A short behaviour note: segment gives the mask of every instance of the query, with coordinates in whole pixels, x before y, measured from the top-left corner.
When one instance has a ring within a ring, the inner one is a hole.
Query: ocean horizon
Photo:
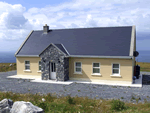
[[[14,56],[16,51],[11,51],[13,52],[0,52],[0,63],[16,63],[16,57]],[[139,51],[137,52],[139,52],[139,56],[137,58],[136,56],[136,61],[139,62],[149,62],[150,64],[150,49],[149,51],[143,50],[144,51],[141,50]]]

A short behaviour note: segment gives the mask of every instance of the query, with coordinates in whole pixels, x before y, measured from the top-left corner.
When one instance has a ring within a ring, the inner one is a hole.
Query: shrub
[[[139,100],[139,99],[138,97],[136,100],[137,104]]]
[[[72,100],[74,99],[70,97],[70,96],[68,96],[67,101],[69,104],[75,104],[74,100]]]
[[[49,93],[48,93],[45,98],[46,101],[53,102],[55,98],[56,97],[54,97]]]
[[[45,112],[48,111],[48,105],[46,103],[42,102],[40,103],[38,103],[38,107],[41,107]]]
[[[132,94],[132,98],[130,99],[134,100],[135,98]]]
[[[121,97],[121,99],[124,99],[124,97]]]
[[[111,109],[113,110],[117,110],[117,111],[125,109],[125,103],[119,100],[114,100],[114,98],[111,102]]]
[[[10,67],[6,67],[6,70],[10,69],[8,68]]]

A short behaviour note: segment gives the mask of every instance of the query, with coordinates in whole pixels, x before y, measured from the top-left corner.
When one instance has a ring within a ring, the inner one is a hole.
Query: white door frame
[[[56,63],[54,62],[50,62],[49,67],[50,65],[50,79],[55,80],[56,78]],[[52,67],[52,65],[53,65],[53,66]]]

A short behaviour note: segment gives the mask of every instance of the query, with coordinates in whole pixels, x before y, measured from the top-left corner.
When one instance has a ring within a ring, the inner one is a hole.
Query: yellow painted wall
[[[133,74],[132,66],[133,60],[117,59],[112,59],[88,58],[69,58],[69,78],[81,78],[101,80],[124,81],[132,82],[132,72]],[[38,61],[40,61],[40,58],[34,57],[16,57],[17,67],[17,75],[37,75],[41,76],[41,73],[36,71],[38,71]],[[112,64],[110,63],[120,63],[120,74],[122,77],[120,78],[116,77],[112,77],[109,75],[112,75]],[[94,62],[100,62],[100,73],[103,75],[101,76],[91,75],[92,73],[92,63]],[[76,61],[81,61],[82,63],[82,74],[74,74],[74,62]],[[26,72],[22,70],[25,70],[25,60],[29,60],[30,62],[30,68],[31,72]]]
[[[71,78],[75,78],[90,79],[88,80],[92,79],[103,80],[119,81],[123,81],[132,82],[132,77],[133,71],[132,66],[133,60],[131,59],[126,60],[124,59],[111,59],[89,58],[70,58],[69,61],[69,76],[70,80]],[[120,75],[123,77],[120,77],[122,78],[114,77],[109,76],[112,75],[112,64],[110,63],[120,63]],[[96,76],[91,75],[92,73],[92,63],[95,62],[100,62],[100,74],[101,72],[102,76],[98,76],[94,75]],[[82,74],[74,74],[74,62],[76,61],[81,61],[82,63]]]
[[[17,69],[17,75],[37,75],[41,76],[41,72],[36,72],[39,71],[39,64],[38,64],[40,60],[41,62],[40,57],[16,57]],[[27,72],[23,70],[25,70],[25,60],[29,60],[30,62],[30,68],[31,72]]]

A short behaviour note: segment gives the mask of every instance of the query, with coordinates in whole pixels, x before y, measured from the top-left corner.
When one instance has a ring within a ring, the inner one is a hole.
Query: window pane
[[[93,73],[100,73],[100,69],[93,68]]]
[[[119,74],[119,70],[117,69],[113,69],[113,73]]]
[[[39,61],[39,65],[41,65],[41,61]]]
[[[30,66],[25,66],[25,69],[28,70],[30,69]]]
[[[81,63],[80,62],[76,62],[76,66],[81,66]]]
[[[39,66],[39,70],[41,70],[41,66]]]
[[[99,63],[93,63],[93,67],[99,67]]]
[[[56,72],[56,66],[54,62],[54,72]]]
[[[119,68],[119,64],[113,64],[113,68]]]
[[[51,63],[51,72],[53,72],[53,63]]]
[[[30,61],[25,61],[25,64],[30,64]]]
[[[81,68],[76,68],[76,72],[81,72]]]

